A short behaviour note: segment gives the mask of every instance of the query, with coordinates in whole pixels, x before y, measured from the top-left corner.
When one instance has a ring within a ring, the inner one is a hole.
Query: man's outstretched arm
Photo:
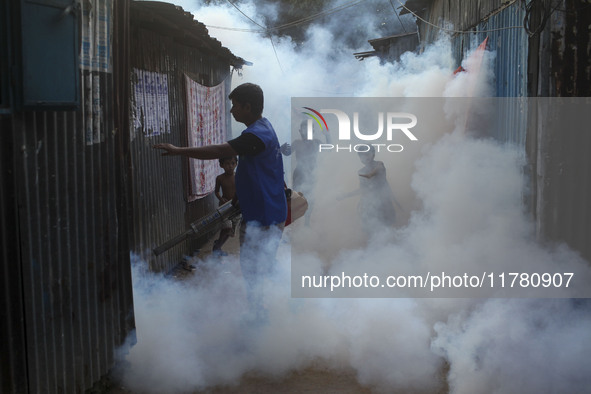
[[[168,155],[173,156],[177,155],[184,156],[196,159],[207,160],[217,159],[225,157],[229,157],[239,155],[227,142],[226,143],[211,145],[200,147],[180,147],[167,143],[162,143],[153,145],[153,149],[160,149],[164,151],[162,154],[163,156]]]

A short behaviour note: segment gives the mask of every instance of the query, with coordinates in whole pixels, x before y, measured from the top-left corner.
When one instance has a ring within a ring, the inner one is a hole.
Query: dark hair
[[[228,156],[230,157],[225,157],[219,158],[219,164],[221,165],[226,161],[233,159],[236,159],[234,160],[238,161],[238,158],[235,156]]]
[[[230,100],[234,100],[241,104],[241,105],[250,104],[251,108],[251,113],[256,116],[261,116],[263,111],[264,101],[263,92],[259,85],[251,83],[245,83],[238,86],[230,93],[228,97]]]

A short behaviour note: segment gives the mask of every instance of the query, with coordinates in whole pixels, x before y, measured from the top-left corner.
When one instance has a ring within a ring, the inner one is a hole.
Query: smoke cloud
[[[292,372],[312,367],[333,371],[352,371],[360,384],[378,392],[526,393],[581,392],[591,387],[588,358],[591,353],[591,304],[585,299],[375,298],[292,298],[290,292],[292,252],[287,241],[279,248],[277,272],[266,284],[268,319],[263,325],[251,323],[237,257],[226,257],[224,265],[215,260],[199,260],[196,274],[184,281],[148,272],[144,262],[134,261],[133,278],[137,341],[125,357],[123,383],[132,390],[149,393],[173,393],[236,385],[246,373],[278,380]],[[461,271],[494,269],[509,272],[518,264],[520,272],[573,272],[589,281],[589,264],[564,245],[550,246],[537,244],[531,222],[522,204],[525,187],[523,154],[520,149],[476,136],[455,122],[431,125],[431,134],[421,136],[421,146],[412,146],[402,155],[375,154],[387,169],[387,179],[403,209],[398,209],[396,229],[365,238],[356,213],[356,198],[336,202],[336,194],[358,188],[357,170],[362,166],[357,157],[335,164],[327,157],[319,157],[311,227],[296,222],[286,230],[285,239],[304,242],[306,254],[297,262],[320,275],[344,272],[387,272],[398,269],[435,272],[443,266]],[[305,43],[297,45],[288,38],[274,38],[275,53],[269,39],[250,33],[210,28],[210,33],[237,55],[255,63],[233,79],[234,86],[243,82],[259,82],[266,94],[265,115],[271,120],[283,142],[291,141],[292,116],[289,102],[292,96],[455,97],[489,94],[486,81],[492,77],[490,62],[495,53],[487,53],[482,62],[479,82],[469,81],[471,64],[462,65],[469,71],[455,78],[450,43],[444,38],[420,54],[406,53],[396,64],[380,64],[377,59],[355,60],[351,53],[368,49],[345,46],[336,33],[325,26],[310,25]],[[256,28],[230,5],[195,8],[186,3],[183,7],[207,25]],[[239,4],[246,15],[261,15],[254,2]],[[364,23],[373,27],[372,18]]]

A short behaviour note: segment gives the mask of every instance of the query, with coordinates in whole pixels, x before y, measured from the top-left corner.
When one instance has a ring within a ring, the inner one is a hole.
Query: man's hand
[[[287,143],[284,143],[280,148],[282,154],[286,156],[287,156],[291,155],[292,151],[291,145]]]
[[[239,201],[237,195],[234,195],[234,196],[232,200],[232,206],[239,206]]]
[[[162,143],[153,145],[154,150],[155,149],[161,149],[165,151],[162,154],[162,156],[171,155],[177,155],[178,153],[178,148],[175,146],[171,144],[167,143]]]

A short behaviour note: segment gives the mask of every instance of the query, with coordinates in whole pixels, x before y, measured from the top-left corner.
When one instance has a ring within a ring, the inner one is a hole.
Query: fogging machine
[[[214,230],[216,226],[224,220],[233,218],[241,213],[239,206],[234,206],[231,201],[229,201],[220,206],[213,212],[191,223],[188,230],[167,241],[161,245],[153,249],[153,253],[157,256],[161,254],[187,239],[192,236],[196,235],[205,234]]]

